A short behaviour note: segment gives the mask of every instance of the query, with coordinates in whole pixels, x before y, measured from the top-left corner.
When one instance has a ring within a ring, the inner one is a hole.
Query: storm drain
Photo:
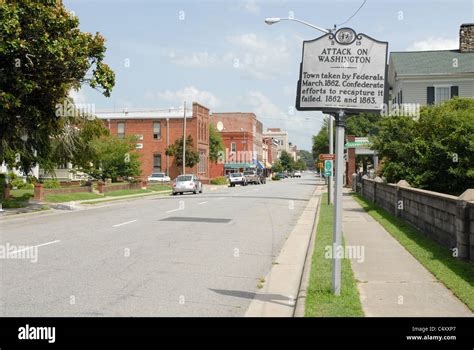
[[[166,221],[187,222],[191,222],[210,223],[227,223],[231,221],[231,219],[219,218],[210,218],[190,217],[168,217],[160,220],[161,221]]]

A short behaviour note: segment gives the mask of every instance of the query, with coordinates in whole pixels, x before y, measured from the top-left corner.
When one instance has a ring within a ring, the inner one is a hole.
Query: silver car
[[[174,195],[178,194],[182,194],[186,192],[192,192],[195,194],[203,192],[202,184],[197,176],[193,174],[186,174],[184,175],[179,175],[175,180],[172,185],[172,194]]]

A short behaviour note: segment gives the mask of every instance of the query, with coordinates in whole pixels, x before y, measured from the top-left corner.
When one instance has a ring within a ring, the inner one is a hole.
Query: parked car
[[[243,185],[241,186],[245,186],[247,185],[247,181],[246,178],[243,173],[238,172],[236,173],[231,173],[229,177],[229,178],[230,187],[235,187],[236,184]]]
[[[172,185],[172,194],[174,195],[178,194],[182,194],[186,192],[192,192],[195,194],[203,192],[203,187],[201,182],[197,176],[193,174],[187,174],[183,175],[179,175],[175,180]]]
[[[256,171],[244,171],[244,173],[243,173],[246,179],[247,183],[252,184],[260,184],[260,177],[257,173]]]
[[[164,173],[152,173],[148,178],[148,182],[170,182],[171,180],[169,176],[165,176],[167,175]]]
[[[293,177],[296,177],[301,178],[301,172],[300,171],[296,171],[293,173]]]
[[[281,173],[278,173],[275,175],[281,179],[283,179],[287,177],[285,173],[283,172],[279,172]]]

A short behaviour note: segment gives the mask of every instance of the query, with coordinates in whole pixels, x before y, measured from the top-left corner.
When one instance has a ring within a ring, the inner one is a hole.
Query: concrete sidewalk
[[[355,259],[351,260],[351,264],[357,283],[363,309],[366,316],[409,317],[415,316],[422,317],[473,316],[472,312],[429,272],[401,245],[345,191],[343,202],[343,231],[346,245],[364,247],[364,259],[360,263]]]

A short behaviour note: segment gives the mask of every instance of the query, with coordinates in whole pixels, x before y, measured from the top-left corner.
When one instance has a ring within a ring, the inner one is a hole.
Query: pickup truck
[[[243,173],[246,179],[246,182],[249,183],[256,184],[260,184],[261,182],[260,176],[254,171],[244,171],[244,173]]]

